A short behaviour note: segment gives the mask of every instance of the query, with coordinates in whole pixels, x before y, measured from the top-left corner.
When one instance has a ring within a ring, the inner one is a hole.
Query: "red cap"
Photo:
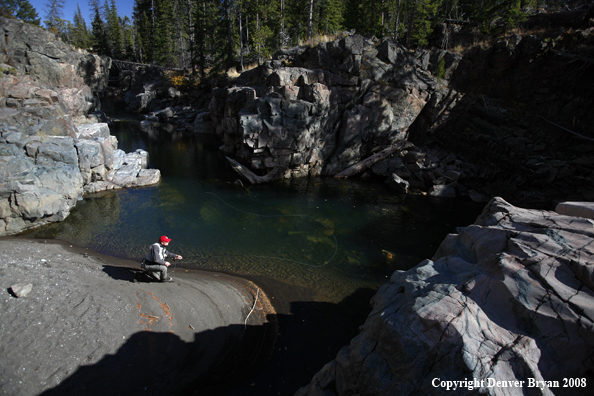
[[[170,242],[171,240],[171,239],[164,235],[160,237],[160,243],[166,242]]]

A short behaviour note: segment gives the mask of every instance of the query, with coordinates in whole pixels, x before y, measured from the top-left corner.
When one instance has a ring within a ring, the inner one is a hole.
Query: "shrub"
[[[445,57],[442,57],[439,61],[437,67],[435,71],[435,75],[437,78],[444,79],[446,70],[445,69]]]

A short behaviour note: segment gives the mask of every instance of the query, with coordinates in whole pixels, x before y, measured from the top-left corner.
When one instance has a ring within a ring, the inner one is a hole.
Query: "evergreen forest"
[[[485,34],[512,29],[532,14],[574,9],[591,1],[535,0],[135,0],[132,16],[119,15],[116,0],[89,0],[89,26],[78,7],[70,22],[62,12],[65,0],[47,0],[41,19],[27,0],[0,0],[0,14],[39,25],[42,18],[44,25],[72,45],[115,59],[196,71],[204,78],[210,70],[224,71],[235,67],[239,72],[249,65],[259,64],[278,50],[298,45],[311,45],[334,39],[347,32],[396,40],[411,48],[428,46],[435,28],[446,22],[467,26]]]

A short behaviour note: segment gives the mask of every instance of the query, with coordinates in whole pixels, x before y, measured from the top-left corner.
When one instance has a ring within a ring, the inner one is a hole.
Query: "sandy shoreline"
[[[216,273],[184,269],[174,272],[175,282],[167,284],[133,280],[140,271],[135,262],[102,255],[86,249],[52,241],[0,237],[0,278],[3,290],[0,299],[0,353],[3,358],[0,364],[0,393],[18,395],[83,393],[88,394],[182,394],[226,382],[225,377],[249,374],[245,367],[255,367],[268,358],[277,333],[273,322],[274,310],[267,295],[249,280]],[[8,291],[16,283],[31,283],[33,287],[28,296],[17,298]]]

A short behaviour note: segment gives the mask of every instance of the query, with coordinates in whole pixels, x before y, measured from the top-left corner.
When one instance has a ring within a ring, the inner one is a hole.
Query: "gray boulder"
[[[113,149],[109,143],[104,139],[100,140],[84,140],[80,139],[76,141],[75,146],[78,153],[78,165],[85,184],[101,180],[107,180],[109,171],[113,169],[114,165],[114,158]]]
[[[425,260],[409,271],[397,271],[372,299],[373,309],[358,335],[338,353],[337,358],[322,368],[309,385],[299,390],[296,395],[440,395],[445,393],[505,395],[538,394],[584,395],[591,392],[594,382],[594,363],[590,356],[594,339],[594,272],[589,258],[594,255],[592,240],[594,233],[591,219],[565,216],[552,212],[517,208],[496,197],[487,206],[474,225],[462,228],[447,237],[431,260]],[[580,381],[577,387],[565,387],[569,378]]]
[[[211,117],[209,112],[202,112],[197,114],[194,120],[192,127],[192,131],[197,134],[209,134],[215,132],[215,128],[213,128]]]
[[[24,153],[13,145],[11,150],[2,150],[6,155],[0,156],[0,205],[0,235],[14,234],[28,228],[34,227],[44,224],[65,219],[71,209],[82,192],[82,178],[76,164],[71,163],[73,159],[67,145],[50,143],[41,144],[42,151],[36,153],[36,158],[27,157]]]
[[[107,190],[144,186],[156,184],[160,181],[160,171],[157,169],[148,169],[148,152],[140,149],[127,154],[121,150],[117,149],[112,151],[113,160],[113,164],[108,177],[100,178],[95,178],[88,184],[84,186],[84,193],[92,193]]]
[[[64,220],[83,193],[95,192],[110,189],[143,186],[158,183],[161,174],[158,170],[148,169],[148,152],[141,150],[127,154],[120,150],[114,150],[118,143],[112,136],[89,139],[74,139],[70,137],[26,135],[6,127],[0,127],[0,235],[14,234],[24,230],[52,222]],[[106,125],[96,124],[80,127],[84,130],[108,131]],[[76,133],[82,137],[86,133]],[[98,134],[90,133],[92,137]]]
[[[448,185],[434,185],[430,188],[429,192],[429,196],[435,197],[448,198],[455,198],[456,196],[455,183]]]
[[[33,284],[29,283],[25,284],[19,283],[21,284],[15,284],[10,287],[10,289],[12,292],[17,298],[24,297],[32,291]]]
[[[87,124],[78,125],[77,130],[78,128],[77,138],[82,139],[107,138],[110,136],[109,128],[107,123],[91,123]]]

